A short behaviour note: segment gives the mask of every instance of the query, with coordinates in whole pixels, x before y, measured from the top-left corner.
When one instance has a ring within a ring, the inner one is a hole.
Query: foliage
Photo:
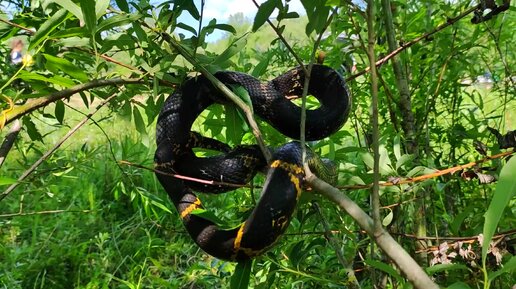
[[[410,286],[346,213],[327,201],[307,192],[286,235],[272,251],[248,264],[225,263],[201,252],[187,236],[174,209],[151,171],[118,163],[123,160],[152,168],[155,120],[166,96],[189,75],[193,75],[194,65],[168,44],[162,33],[167,33],[192,55],[197,63],[212,72],[228,69],[242,71],[268,80],[298,64],[267,22],[268,18],[302,60],[309,62],[318,36],[324,33],[318,48],[326,64],[338,69],[348,78],[355,108],[346,126],[332,137],[311,144],[318,153],[339,163],[339,186],[363,208],[369,208],[369,189],[359,186],[372,183],[370,76],[349,77],[369,66],[366,55],[367,37],[364,9],[346,1],[301,1],[306,11],[301,17],[282,1],[266,0],[252,20],[235,14],[224,24],[221,19],[202,19],[200,7],[191,0],[173,1],[82,1],[0,1],[0,54],[5,55],[0,62],[1,121],[48,95],[100,79],[140,79],[143,84],[108,85],[83,91],[58,100],[22,117],[23,129],[0,172],[0,186],[5,189],[89,111],[112,94],[116,98],[10,194],[0,202],[0,287],[12,288],[236,288],[248,282],[250,288],[343,288],[354,284],[335,250],[342,252],[363,289],[382,284],[383,288],[404,288]],[[380,171],[382,179],[394,184],[381,187],[383,224],[414,257],[415,255],[440,286],[451,288],[508,288],[514,284],[515,257],[514,158],[495,158],[463,170],[460,174],[446,174],[417,183],[403,181],[500,153],[500,149],[488,126],[504,132],[516,129],[516,104],[514,78],[514,9],[476,26],[466,18],[418,42],[398,55],[408,76],[418,152],[408,153],[395,73],[389,63],[379,66],[380,86]],[[396,1],[392,3],[397,42],[403,44],[432,30],[468,9],[470,4],[453,1],[417,2]],[[213,106],[196,121],[193,129],[232,145],[255,143],[252,135],[239,113],[231,106]],[[200,196],[211,211],[229,225],[237,224],[252,208],[260,190],[245,188],[214,198]],[[377,11],[375,51],[380,58],[388,54],[382,10]],[[31,59],[17,66],[10,64],[11,42],[21,38]],[[286,138],[258,119],[266,143],[274,147],[286,142]],[[215,30],[225,31],[224,37],[213,44],[205,41]],[[203,24],[195,28],[180,20],[187,14]],[[491,175],[499,182],[476,181]],[[263,176],[257,176],[252,184],[263,185]],[[475,151],[475,143],[484,145],[486,151]],[[446,237],[465,237],[460,243]],[[322,204],[320,215],[313,202]],[[419,253],[421,243],[430,248]],[[325,27],[329,15],[334,15],[329,26]],[[415,219],[422,218],[424,227]]]

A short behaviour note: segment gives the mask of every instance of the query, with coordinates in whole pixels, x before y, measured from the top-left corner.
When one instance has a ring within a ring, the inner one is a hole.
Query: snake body
[[[273,161],[267,165],[258,146],[253,145],[230,147],[223,143],[191,131],[192,124],[199,115],[213,103],[227,103],[225,97],[203,76],[187,79],[166,101],[158,118],[156,131],[157,149],[155,154],[156,176],[173,202],[188,232],[197,245],[207,253],[220,259],[238,261],[252,258],[261,254],[274,245],[287,228],[295,209],[302,189],[304,174],[301,157],[302,146],[294,140],[273,151]],[[245,88],[250,95],[254,111],[260,117],[283,134],[294,139],[299,139],[301,110],[285,96],[301,96],[305,77],[302,67],[297,67],[268,82],[264,82],[244,73],[228,71],[217,72],[214,76],[226,85],[239,85]],[[306,127],[306,140],[317,140],[328,136],[340,129],[346,120],[351,106],[350,94],[342,77],[331,68],[320,65],[313,65],[309,85],[309,93],[318,99],[321,105],[316,110],[307,110]],[[203,205],[194,192],[222,193],[235,188],[226,184],[247,184],[256,173],[265,168],[269,169],[260,199],[248,218],[237,228],[226,230],[219,228],[215,223],[192,212],[197,209],[202,209]],[[196,147],[218,150],[222,153],[216,156],[199,158],[195,155],[192,149]],[[317,171],[327,169],[317,157],[308,150],[309,165]],[[207,184],[174,178],[169,174],[179,174],[199,179],[218,181],[216,185]]]

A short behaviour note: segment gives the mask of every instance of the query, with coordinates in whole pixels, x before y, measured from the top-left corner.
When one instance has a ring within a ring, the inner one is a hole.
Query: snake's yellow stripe
[[[191,204],[181,212],[180,217],[183,219],[187,216],[194,210],[201,207],[201,202],[197,197],[195,201],[195,202]]]
[[[277,168],[279,167],[288,171],[289,172],[297,174],[299,174],[303,173],[303,169],[299,165],[293,164],[279,160],[276,160],[270,164],[271,168]]]
[[[235,238],[234,243],[234,251],[237,252],[240,248],[241,242],[243,235],[244,228],[246,223],[244,222],[243,222],[240,227]]]

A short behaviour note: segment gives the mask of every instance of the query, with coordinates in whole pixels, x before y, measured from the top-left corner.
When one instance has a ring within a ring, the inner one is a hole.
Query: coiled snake
[[[267,165],[258,146],[254,145],[231,147],[216,140],[204,137],[197,133],[191,132],[192,123],[207,107],[214,103],[228,103],[225,97],[202,75],[185,81],[180,88],[167,99],[159,115],[156,129],[157,149],[155,155],[156,170],[169,174],[156,173],[157,178],[173,202],[188,232],[197,245],[207,253],[220,259],[238,261],[247,259],[260,255],[272,246],[285,231],[292,217],[303,186],[304,171],[302,167],[300,143],[293,141],[273,151],[273,160],[269,165],[266,179],[260,199],[250,215],[238,228],[227,230],[220,229],[215,223],[192,212],[203,207],[193,191],[220,193],[235,189],[231,186],[203,184],[196,182],[177,179],[169,175],[173,173],[200,179],[236,184],[247,184],[259,170],[264,169]],[[299,139],[300,129],[301,109],[289,100],[286,96],[301,96],[305,77],[302,67],[297,67],[268,82],[263,82],[247,74],[228,71],[216,72],[215,77],[227,85],[237,84],[244,87],[249,93],[255,113],[284,135],[294,139]],[[313,65],[309,85],[309,93],[319,100],[321,106],[314,110],[307,110],[306,127],[306,140],[318,140],[328,136],[340,129],[346,120],[351,106],[350,94],[342,77],[331,68],[321,65]],[[329,174],[323,170],[329,170],[314,153],[308,150],[308,160],[316,174]],[[197,157],[192,150],[195,147],[207,148],[222,151],[220,155],[209,157]]]

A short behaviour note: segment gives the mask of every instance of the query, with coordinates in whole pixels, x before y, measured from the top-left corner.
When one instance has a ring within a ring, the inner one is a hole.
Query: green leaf
[[[83,17],[84,22],[87,29],[90,33],[94,32],[96,28],[96,24],[97,20],[95,12],[95,1],[93,0],[82,0],[81,3],[81,9]]]
[[[383,226],[387,226],[390,225],[393,219],[393,212],[390,208],[389,210],[389,214],[382,220],[382,224]]]
[[[243,261],[239,261],[232,276],[230,285],[231,289],[243,289],[248,288],[249,284],[250,277],[252,266],[253,268],[253,260],[247,260]]]
[[[106,10],[108,9],[110,2],[109,0],[96,0],[95,3],[95,12],[96,20],[97,20],[103,16],[105,13],[106,15]]]
[[[100,32],[124,25],[132,23],[141,18],[143,16],[140,14],[120,14],[122,15],[117,15],[100,22],[97,28],[96,33],[100,33]]]
[[[176,27],[183,29],[190,32],[194,35],[197,35],[197,30],[194,28],[184,23],[181,22],[176,24]]]
[[[401,157],[401,143],[399,134],[395,136],[393,143],[393,148],[394,154],[397,160],[399,160]]]
[[[32,121],[30,117],[24,117],[23,120],[23,124],[26,128],[29,136],[32,141],[42,141],[42,136],[37,129],[35,125]]]
[[[390,266],[382,262],[376,261],[377,260],[366,259],[364,262],[368,265],[373,267],[384,272],[393,277],[400,283],[404,283],[402,276],[393,268]]]
[[[243,126],[243,121],[239,114],[238,109],[233,105],[225,105],[225,119],[226,133],[226,137],[229,142],[234,145],[240,144],[242,138],[244,133]]]
[[[63,124],[64,117],[65,111],[65,107],[63,101],[59,100],[58,100],[55,105],[55,116],[59,123],[62,124]]]
[[[446,271],[459,270],[468,270],[470,269],[466,266],[462,264],[439,264],[427,268],[425,269],[426,271],[429,275],[433,275],[433,274]]]
[[[82,22],[84,22],[83,15],[80,7],[76,4],[70,0],[57,0],[53,2],[59,5],[71,13],[78,19]]]
[[[505,273],[508,273],[516,271],[516,256],[512,256],[510,260],[509,258],[509,261],[505,263],[501,269],[495,272],[490,273],[488,277],[490,282],[491,281],[492,281],[499,276]]]
[[[135,123],[136,129],[140,134],[144,135],[147,133],[146,129],[145,124],[141,115],[137,107],[134,107],[133,110],[133,118]]]
[[[18,77],[23,80],[29,81],[33,81],[34,80],[46,82],[51,83],[65,87],[70,87],[76,84],[73,80],[65,78],[60,76],[46,77],[46,76],[31,72],[28,72],[23,70],[19,73]]]
[[[12,178],[0,176],[0,186],[6,185],[10,185],[16,183],[17,181],[17,180]]]
[[[68,13],[66,9],[62,9],[57,11],[53,16],[44,22],[31,39],[28,49],[29,51],[32,50],[48,37],[48,35],[57,28],[60,24],[66,20]]]
[[[497,227],[504,210],[516,193],[516,170],[516,157],[509,158],[509,160],[501,170],[498,182],[491,202],[485,214],[485,221],[483,231],[482,258],[482,262],[485,271],[486,259],[490,243]]]
[[[457,282],[447,287],[447,289],[471,289],[471,287],[465,283],[461,282]]]
[[[47,54],[43,54],[43,55],[47,61],[45,67],[52,72],[57,73],[60,71],[82,82],[88,81],[88,75],[81,69],[77,67],[72,63],[66,59],[62,57],[57,57]]]
[[[87,32],[84,28],[80,27],[73,27],[71,28],[70,28],[58,31],[57,31],[48,37],[51,39],[67,38],[71,37],[86,37],[88,36]]]
[[[270,54],[266,54],[268,55],[260,61],[254,68],[251,74],[252,76],[257,77],[258,77],[264,74],[269,64],[269,62],[271,58]]]
[[[259,7],[255,17],[252,29],[254,33],[255,32],[265,23],[272,13],[277,6],[277,0],[267,0],[266,2],[262,3]]]
[[[236,34],[236,29],[232,26],[228,24],[212,24],[214,25],[209,25],[204,28],[209,29],[216,29],[225,31],[229,32],[233,34]]]
[[[229,47],[225,50],[214,60],[213,64],[218,65],[224,68],[228,66],[228,65],[224,66],[224,63],[228,61],[230,58],[244,49],[247,43],[247,41],[245,38],[241,37],[233,42]]]
[[[123,11],[127,13],[129,13],[130,12],[128,4],[126,0],[115,0],[116,3],[118,7],[119,8]]]
[[[193,210],[190,214],[195,215],[210,221],[217,225],[219,228],[224,229],[234,229],[235,227],[232,227],[216,216],[213,212],[200,208]],[[236,228],[241,226],[241,224],[239,224]]]
[[[398,158],[398,159],[396,163],[396,170],[397,170],[401,167],[407,163],[411,162],[415,157],[414,156],[414,155],[409,154],[405,154]]]

